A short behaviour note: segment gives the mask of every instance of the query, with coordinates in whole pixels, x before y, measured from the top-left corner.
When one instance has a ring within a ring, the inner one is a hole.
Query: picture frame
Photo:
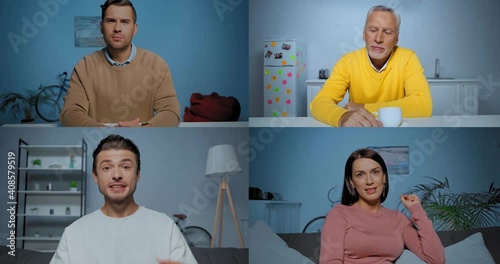
[[[410,169],[409,162],[409,146],[384,146],[380,147],[376,146],[371,146],[367,148],[374,150],[380,154],[384,160],[386,164],[389,175],[406,175],[410,174],[409,167]]]
[[[75,16],[74,23],[74,37],[75,47],[102,47],[106,46],[100,30],[101,16]]]

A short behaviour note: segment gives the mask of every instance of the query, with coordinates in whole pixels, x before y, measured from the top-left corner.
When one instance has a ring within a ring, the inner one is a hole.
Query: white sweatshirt
[[[168,260],[188,264],[197,264],[193,255],[174,221],[166,215],[141,206],[134,214],[121,218],[108,217],[98,210],[79,219],[66,228],[50,264],[135,264],[158,264],[158,260]]]

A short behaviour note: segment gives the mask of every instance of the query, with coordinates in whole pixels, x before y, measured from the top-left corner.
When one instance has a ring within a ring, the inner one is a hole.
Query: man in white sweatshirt
[[[174,221],[165,214],[148,209],[135,203],[133,195],[140,177],[140,152],[136,145],[130,140],[117,135],[110,135],[101,141],[93,153],[93,178],[104,197],[105,202],[103,207],[90,214],[83,216],[65,229],[55,254],[50,263],[55,264],[73,264],[80,263],[84,264],[103,263],[111,264],[138,263],[164,264],[171,263],[181,263],[186,264],[197,263],[193,255]]]

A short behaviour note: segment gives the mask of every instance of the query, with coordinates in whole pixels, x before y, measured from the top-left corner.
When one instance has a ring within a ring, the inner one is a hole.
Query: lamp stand
[[[219,221],[219,243],[218,247],[221,247],[222,233],[223,212],[224,202],[224,193],[227,193],[229,204],[231,209],[234,222],[235,226],[239,239],[240,243],[240,247],[243,248],[244,244],[242,236],[240,230],[237,217],[232,198],[229,185],[223,176],[220,185],[219,183],[218,196],[216,210],[213,228],[211,244],[211,248],[214,248],[215,241],[217,229],[217,224]]]

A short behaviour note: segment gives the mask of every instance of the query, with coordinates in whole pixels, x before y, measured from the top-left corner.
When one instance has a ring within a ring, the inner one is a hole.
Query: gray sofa
[[[230,248],[191,248],[194,256],[199,264],[248,264],[248,249]],[[16,257],[9,256],[8,253],[9,249],[5,246],[0,246],[0,263],[5,264],[48,264],[52,257],[53,253],[45,253],[29,250],[16,249]]]
[[[500,263],[500,227],[490,227],[486,228],[480,228],[462,231],[439,231],[437,233],[444,247],[452,245],[463,240],[464,239],[477,232],[481,232],[486,246],[496,263]],[[319,263],[320,243],[320,233],[296,233],[292,234],[278,234],[288,245],[289,247],[294,249],[310,259],[315,263]]]

